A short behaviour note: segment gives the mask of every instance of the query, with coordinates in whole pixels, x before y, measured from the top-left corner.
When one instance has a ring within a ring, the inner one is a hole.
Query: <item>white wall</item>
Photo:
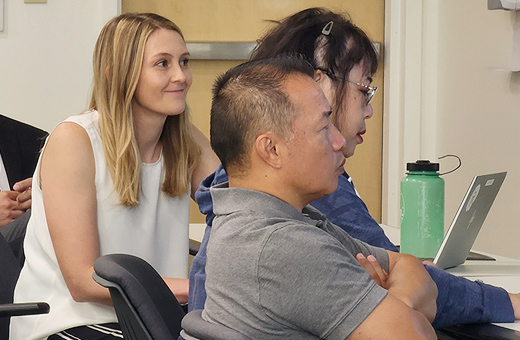
[[[98,33],[106,22],[120,11],[120,0],[49,0],[44,4],[25,4],[23,0],[5,0],[4,15],[4,30],[0,32],[0,113],[31,124],[49,131],[60,121],[70,115],[83,111],[88,105],[92,74],[91,62],[93,49]]]
[[[446,181],[446,227],[448,227],[473,176],[479,174],[508,170],[508,175],[502,188],[476,242],[475,249],[512,257],[520,258],[520,200],[517,194],[520,190],[520,104],[520,72],[495,71],[491,68],[508,66],[511,62],[513,43],[513,23],[518,13],[501,10],[489,11],[486,0],[448,0],[426,1],[387,0],[387,19],[393,18],[393,23],[387,22],[387,39],[391,38],[387,47],[387,57],[385,121],[386,142],[385,149],[385,190],[384,223],[399,225],[398,181],[404,176],[404,163],[422,158],[434,159],[445,154],[455,154],[461,157],[463,165],[458,171],[444,177]],[[440,162],[445,171],[456,162],[446,160]]]

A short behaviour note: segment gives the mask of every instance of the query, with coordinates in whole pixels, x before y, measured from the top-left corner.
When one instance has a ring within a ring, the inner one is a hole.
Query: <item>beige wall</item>
[[[520,258],[520,213],[518,193],[520,186],[520,154],[517,150],[520,140],[520,73],[492,70],[510,65],[513,37],[513,20],[518,14],[502,10],[493,11],[487,10],[487,0],[461,0],[413,1],[389,0],[385,2],[400,14],[393,14],[394,33],[399,31],[399,19],[404,28],[392,41],[394,51],[401,49],[401,53],[387,52],[387,66],[401,62],[401,68],[395,67],[398,73],[385,72],[386,77],[396,86],[386,86],[388,103],[385,104],[386,130],[391,137],[385,141],[385,165],[388,174],[398,167],[400,172],[385,178],[385,222],[398,226],[398,192],[395,188],[404,174],[404,163],[420,158],[434,158],[447,154],[456,154],[462,158],[462,167],[453,174],[446,175],[446,214],[445,225],[448,227],[474,175],[507,170],[508,175],[477,240],[475,248],[479,250],[512,257]],[[453,165],[453,161],[440,161],[445,171]],[[408,39],[413,45],[406,44]]]

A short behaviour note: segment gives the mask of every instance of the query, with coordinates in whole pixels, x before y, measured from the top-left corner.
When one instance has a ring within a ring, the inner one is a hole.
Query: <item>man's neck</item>
[[[271,178],[267,175],[262,176],[247,176],[239,177],[229,176],[229,187],[235,187],[249,189],[263,192],[276,197],[284,201],[292,206],[296,209],[301,212],[306,205],[311,202],[304,202],[302,198],[291,191],[287,187],[280,183],[275,178]]]

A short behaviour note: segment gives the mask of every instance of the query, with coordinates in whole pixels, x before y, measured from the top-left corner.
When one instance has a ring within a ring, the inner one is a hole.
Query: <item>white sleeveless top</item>
[[[94,111],[70,117],[65,121],[77,123],[86,130],[91,141],[95,160],[95,183],[97,194],[97,216],[101,255],[112,253],[124,253],[136,255],[148,261],[163,277],[188,278],[189,228],[189,195],[184,195],[181,199],[168,196],[161,190],[163,179],[163,158],[152,164],[142,164],[142,191],[140,197],[140,203],[137,207],[131,208],[119,204],[118,194],[113,191],[113,184],[110,173],[107,167],[98,126],[98,111]],[[71,297],[59,268],[49,233],[43,204],[39,173],[41,158],[34,173],[32,192],[32,214],[28,224],[24,245],[26,260],[15,289],[15,302],[27,302],[42,301],[50,303],[50,314],[11,318],[11,339],[17,340],[38,339],[44,338],[59,331],[77,326],[118,321],[113,308],[94,303],[77,303]]]

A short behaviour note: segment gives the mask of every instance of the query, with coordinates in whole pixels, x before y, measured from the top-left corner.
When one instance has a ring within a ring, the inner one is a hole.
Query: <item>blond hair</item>
[[[152,32],[162,28],[174,31],[183,37],[179,27],[169,20],[156,14],[148,13],[125,13],[109,21],[102,30],[96,44],[93,57],[94,77],[90,110],[98,110],[100,119],[100,133],[107,163],[114,185],[114,190],[119,194],[121,205],[136,206],[139,202],[141,187],[141,159],[135,136],[135,129],[131,103],[135,92],[141,71],[146,41]],[[160,139],[163,145],[164,173],[163,191],[172,197],[181,196],[189,192],[191,175],[200,157],[200,150],[192,135],[188,109],[179,115],[167,117]]]

